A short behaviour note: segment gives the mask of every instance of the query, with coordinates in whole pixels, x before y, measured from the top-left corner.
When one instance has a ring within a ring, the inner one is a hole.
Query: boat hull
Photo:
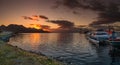
[[[94,44],[97,45],[107,45],[109,43],[105,40],[101,41],[88,37],[88,40]]]
[[[113,46],[120,46],[120,41],[109,41],[109,43]]]

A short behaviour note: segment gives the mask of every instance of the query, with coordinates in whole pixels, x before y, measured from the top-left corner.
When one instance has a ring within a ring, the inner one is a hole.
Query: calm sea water
[[[68,65],[120,65],[120,58],[118,56],[113,58],[109,53],[110,47],[108,46],[103,46],[97,47],[91,44],[86,38],[84,34],[76,33],[23,33],[21,34],[20,34],[14,37],[12,37],[8,43],[9,44],[14,45],[12,46],[17,46],[25,50],[30,51],[37,53],[41,53],[51,58],[54,58],[65,63],[68,63]]]

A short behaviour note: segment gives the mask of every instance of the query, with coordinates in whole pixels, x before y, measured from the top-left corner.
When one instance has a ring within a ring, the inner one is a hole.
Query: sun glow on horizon
[[[30,27],[33,28],[38,29],[42,29],[40,24],[30,24]]]
[[[50,26],[46,27],[48,26],[44,27],[43,25],[37,24],[30,24],[30,28],[34,28],[40,30],[38,29],[42,29],[42,30],[51,32],[50,28],[48,27]]]

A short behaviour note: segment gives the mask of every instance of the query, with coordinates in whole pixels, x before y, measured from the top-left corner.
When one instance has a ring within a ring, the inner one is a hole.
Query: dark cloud
[[[25,20],[29,19],[27,20],[34,20],[30,17],[26,16],[22,16]]]
[[[40,18],[44,19],[48,19],[49,18],[43,15],[39,15]]]
[[[94,25],[103,24],[109,24],[114,23],[120,21],[120,15],[119,6],[117,4],[113,3],[109,4],[109,5],[106,10],[107,11],[100,12],[98,15],[97,21],[91,23],[90,25]]]
[[[30,17],[27,17],[27,19],[32,20],[34,20]]]
[[[95,11],[99,14],[98,15],[97,21],[92,22],[90,25],[105,24],[113,23],[119,21],[120,21],[120,13],[119,8],[120,4],[119,2],[118,4],[119,0],[111,1],[113,0],[61,0],[59,4],[60,7],[61,5],[66,7],[72,10],[73,12],[73,14],[79,14],[76,12],[74,12],[74,10],[78,10],[79,12],[79,8],[86,9],[93,11]]]
[[[92,0],[87,3],[89,3],[88,7],[89,5],[89,9],[97,11],[105,11],[106,7],[105,4],[102,3],[105,3],[99,0]]]
[[[101,11],[105,10],[105,7],[103,3],[102,5],[103,2],[102,1],[94,0],[62,0],[56,3],[56,7],[63,5],[64,6],[70,9],[79,9],[77,8],[89,9],[94,10]]]
[[[99,20],[97,21],[95,21],[88,25],[92,26],[97,25],[104,24],[108,23],[106,24],[111,23],[110,21],[106,20],[100,20],[102,21]]]
[[[71,22],[66,20],[48,20],[49,18],[43,15],[39,15],[39,18],[41,18],[47,20],[46,22],[48,22],[56,24],[60,26],[60,28],[73,28],[74,27],[74,23]],[[42,25],[40,26],[47,29],[48,28],[49,28],[51,27],[46,25]],[[24,19],[28,19],[30,17],[24,16]],[[33,15],[33,17],[38,17],[37,15]],[[31,25],[33,25],[32,23]]]
[[[61,27],[59,28],[64,28],[62,29],[67,28],[69,29],[74,27],[74,23],[71,22],[66,20],[50,20],[52,21],[47,21],[55,24],[57,24]]]
[[[36,15],[32,15],[34,16],[29,17],[31,16],[21,16],[26,20],[32,20],[39,21],[39,17]]]
[[[39,21],[39,19],[43,19],[48,20],[48,17],[47,17],[43,15],[33,15],[31,16],[21,16],[26,20],[30,20]]]
[[[63,0],[63,5],[64,5],[70,8],[76,8],[80,6],[79,1],[77,0]]]
[[[49,18],[43,15],[38,16],[43,19],[47,19],[46,23],[47,22],[48,22],[56,24],[60,26],[60,28],[70,28],[74,27],[74,23],[71,22],[66,20],[49,20]],[[42,26],[45,27],[49,27],[47,26]]]

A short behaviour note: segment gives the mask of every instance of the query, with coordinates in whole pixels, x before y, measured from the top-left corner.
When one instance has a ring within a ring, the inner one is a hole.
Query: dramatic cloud
[[[70,8],[76,8],[80,6],[79,1],[77,0],[63,0],[63,5],[64,5]]]
[[[43,15],[40,15],[38,16],[42,19],[47,19],[49,18]]]
[[[101,12],[97,15],[99,15],[97,19],[98,19],[98,20],[91,23],[90,25],[94,25],[103,24],[109,24],[114,23],[120,21],[120,15],[119,6],[117,4],[113,3],[109,4],[109,5],[106,10],[106,11]]]
[[[90,25],[106,24],[113,23],[119,21],[120,21],[120,10],[119,9],[120,3],[117,3],[120,1],[116,0],[117,1],[108,0],[104,1],[106,0],[63,0],[59,1],[55,4],[57,4],[56,7],[63,6],[64,6],[72,10],[73,12],[73,14],[79,14],[77,12],[79,11],[75,12],[73,11],[75,10],[79,10],[79,8],[82,9],[88,9],[92,11],[96,11],[98,14],[97,21],[92,22]]]
[[[39,21],[39,19],[43,19],[48,20],[48,17],[47,17],[43,15],[33,15],[31,16],[21,16],[26,20],[30,20]]]
[[[47,21],[55,24],[57,24],[61,27],[59,28],[68,28],[69,29],[74,27],[74,23],[71,22],[66,20],[50,20],[52,21]]]
[[[38,17],[41,19],[45,19],[47,23],[48,22],[51,23],[56,24],[61,27],[58,27],[62,29],[65,28],[69,29],[74,27],[74,23],[66,20],[48,20],[49,18],[43,15],[38,15],[40,16],[34,15],[31,17],[23,16],[25,20],[26,19],[33,20],[33,17],[35,19],[36,17],[38,21]],[[32,26],[40,27],[44,29],[49,29],[51,27],[46,25],[42,25],[38,24],[38,25],[33,24],[29,24]],[[75,11],[75,13],[76,13],[76,12]]]
[[[56,9],[58,6],[62,6],[61,5],[66,7],[70,9],[76,9],[80,8],[84,9],[88,9],[100,11],[104,11],[105,9],[105,7],[103,3],[102,5],[103,2],[102,1],[94,0],[60,0],[62,1],[57,1],[56,4]],[[54,5],[54,7],[55,7],[55,6]]]

